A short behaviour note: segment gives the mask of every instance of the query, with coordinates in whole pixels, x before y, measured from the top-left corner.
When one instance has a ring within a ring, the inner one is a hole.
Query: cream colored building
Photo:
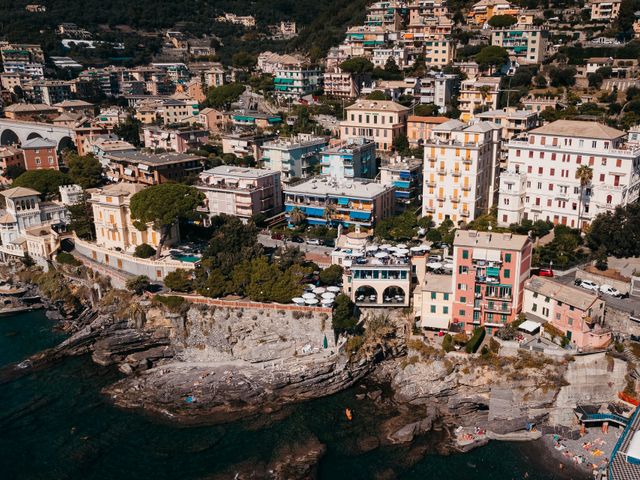
[[[425,158],[424,165],[423,215],[431,215],[436,225],[449,218],[456,224],[461,221],[468,222],[487,212],[492,205],[497,194],[499,167],[499,150],[501,138],[501,127],[490,122],[481,122],[471,125],[467,125],[457,120],[451,120],[432,128],[431,137],[424,145]]]
[[[476,78],[470,78],[462,82],[460,90],[458,107],[461,112],[460,120],[466,122],[474,118],[474,112],[480,108],[485,108],[488,110],[497,110],[500,78],[490,77],[478,77]]]
[[[386,100],[378,101],[362,99],[346,108],[346,117],[340,124],[340,139],[345,140],[351,140],[358,137],[364,137],[375,141],[377,150],[390,151],[395,138],[406,133],[406,126],[409,109],[395,102]]]
[[[161,238],[161,232],[150,226],[141,231],[133,223],[130,212],[130,200],[137,193],[145,189],[144,185],[129,183],[118,183],[98,189],[92,191],[89,201],[92,205],[96,232],[96,244],[107,249],[119,249],[125,252],[133,252],[137,246],[146,243],[157,249]],[[165,246],[172,244],[178,240],[178,230],[177,225],[170,233]]]
[[[608,21],[615,20],[618,16],[620,12],[621,0],[590,0],[588,4],[591,10],[591,20],[596,21]]]
[[[420,319],[420,326],[424,329],[441,330],[445,330],[449,328],[449,324],[452,317],[453,299],[452,275],[426,274],[423,279],[423,282],[415,287],[413,294],[414,316]]]

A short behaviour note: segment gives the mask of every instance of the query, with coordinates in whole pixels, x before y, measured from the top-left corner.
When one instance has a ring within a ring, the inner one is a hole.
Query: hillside
[[[133,2],[126,0],[46,0],[39,2],[48,8],[45,13],[28,13],[24,7],[29,1],[0,0],[0,38],[18,42],[40,43],[48,54],[64,54],[55,35],[55,27],[62,22],[71,22],[92,32],[96,37],[107,40],[124,41],[128,48],[122,56],[134,57],[133,63],[144,61],[146,56],[159,48],[159,44],[149,35],[168,28],[178,28],[182,31],[196,35],[213,34],[221,38],[223,46],[220,50],[221,59],[228,61],[235,52],[242,50],[255,53],[268,48],[284,51],[296,48],[308,50],[314,45],[324,51],[341,41],[346,27],[362,21],[367,0],[255,0],[250,2],[241,0],[140,0]],[[292,20],[297,22],[300,32],[299,37],[289,41],[277,41],[266,40],[258,34],[266,32],[267,25],[277,23],[282,20]],[[248,34],[239,26],[215,22],[214,18],[226,11],[240,15],[255,15],[258,26],[255,32]],[[104,52],[105,59],[109,59],[109,52]],[[115,28],[123,25],[129,28]]]

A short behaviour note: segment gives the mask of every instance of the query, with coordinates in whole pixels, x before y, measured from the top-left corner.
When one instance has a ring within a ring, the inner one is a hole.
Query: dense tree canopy
[[[72,182],[79,185],[84,189],[99,187],[103,182],[102,167],[99,161],[92,155],[81,156],[73,152],[69,152],[64,156],[64,161],[68,169],[68,176]]]
[[[634,203],[623,207],[619,206],[612,212],[608,212],[597,216],[592,223],[590,230],[586,237],[587,244],[593,251],[597,251],[601,247],[606,248],[606,253],[619,257],[623,257],[640,256],[640,204]]]
[[[495,15],[489,19],[488,23],[491,27],[498,28],[507,27],[513,25],[517,23],[517,18],[511,15]]]
[[[344,61],[340,64],[340,68],[345,72],[357,74],[367,73],[371,73],[374,67],[373,63],[369,60],[363,57],[354,57]]]
[[[63,185],[67,185],[72,183],[69,177],[60,171],[49,169],[43,170],[32,170],[22,173],[19,177],[15,179],[12,185],[14,187],[24,187],[34,189],[41,193],[43,198],[59,196],[59,187]]]
[[[481,68],[495,68],[504,65],[509,59],[508,52],[502,47],[490,45],[482,48],[475,56],[475,60]]]
[[[238,83],[230,83],[222,86],[210,88],[205,101],[205,106],[206,106],[218,109],[229,109],[232,103],[237,101],[244,91],[246,87],[242,84]]]

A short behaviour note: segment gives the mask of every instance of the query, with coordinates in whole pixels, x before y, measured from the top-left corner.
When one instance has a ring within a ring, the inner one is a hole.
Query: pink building
[[[256,215],[260,214],[270,217],[282,211],[283,205],[283,198],[281,186],[280,173],[271,170],[222,165],[205,171],[200,174],[198,188],[205,196],[205,208],[210,217],[220,214],[234,215],[245,221]]]
[[[528,319],[552,326],[564,334],[573,346],[579,349],[586,350],[605,348],[611,341],[611,330],[603,327],[605,303],[596,293],[560,283],[544,277],[532,277],[525,284],[523,312],[527,315]],[[552,333],[553,329],[545,328],[546,333]]]
[[[489,335],[499,328],[513,321],[521,310],[523,301],[524,282],[529,278],[532,252],[532,244],[528,236],[506,233],[480,232],[471,230],[456,230],[453,248],[454,263],[453,282],[453,324],[457,324],[468,332],[479,326],[485,326]]]

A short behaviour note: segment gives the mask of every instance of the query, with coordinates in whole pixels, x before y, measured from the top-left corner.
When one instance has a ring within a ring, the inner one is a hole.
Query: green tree
[[[228,110],[231,106],[232,103],[236,102],[245,90],[246,87],[240,83],[231,83],[217,87],[213,87],[208,90],[206,99],[204,103],[206,106],[218,109],[223,109]]]
[[[506,63],[509,59],[508,51],[502,47],[489,45],[482,48],[475,56],[475,60],[483,70],[489,68],[491,72],[495,67],[500,67]]]
[[[149,278],[145,275],[142,275],[131,278],[126,283],[126,288],[134,292],[138,295],[142,294],[145,291],[150,287],[151,283]]]
[[[68,152],[65,156],[64,160],[68,170],[68,176],[72,182],[79,185],[84,189],[97,187],[103,184],[102,167],[99,161],[92,155],[81,156],[74,152]]]
[[[334,264],[322,270],[319,275],[319,279],[322,284],[327,285],[336,285],[342,282],[343,268],[339,265]]]
[[[15,180],[17,178],[26,171],[24,167],[21,165],[11,165],[6,168],[4,176],[7,178],[11,180]]]
[[[132,116],[130,115],[124,122],[119,124],[114,127],[113,132],[115,134],[122,139],[128,142],[137,147],[140,147],[142,143],[140,138],[141,122]]]
[[[248,70],[254,67],[257,62],[257,58],[253,55],[245,51],[240,51],[233,54],[232,59],[232,65],[237,68]]]
[[[495,15],[488,20],[488,25],[494,28],[499,28],[508,27],[517,23],[517,18],[511,15]]]
[[[289,223],[295,226],[300,226],[306,224],[306,216],[302,210],[298,207],[294,207],[289,213]]]
[[[603,83],[603,79],[602,75],[596,72],[594,73],[590,73],[587,75],[588,83],[589,87],[599,89]]]
[[[597,269],[604,271],[608,270],[608,259],[606,247],[602,244],[598,249],[595,254],[595,261],[596,259],[595,265]]]
[[[75,233],[80,238],[86,240],[91,240],[95,239],[95,229],[92,206],[84,199],[82,201],[76,204],[67,206],[67,210],[69,211],[70,219],[69,229]]]
[[[373,63],[367,59],[363,57],[353,57],[347,60],[346,60],[340,64],[340,69],[345,72],[356,74],[370,73],[373,71],[374,67]]]
[[[156,254],[156,250],[150,245],[146,243],[143,243],[135,247],[134,256],[140,258],[144,258],[144,259],[152,257]]]
[[[227,280],[225,276],[221,271],[222,270],[216,268],[207,272],[205,281],[201,283],[198,289],[199,294],[212,298],[218,298],[227,294]]]
[[[333,308],[332,325],[333,329],[337,332],[352,332],[355,328],[357,324],[357,320],[354,315],[355,305],[348,296],[344,294],[341,294],[336,297]]]
[[[399,67],[393,58],[394,57],[389,57],[385,63],[384,70],[389,74],[396,75],[401,74],[401,71]]]
[[[401,133],[401,134],[395,137],[392,144],[394,149],[398,152],[402,153],[406,153],[409,149],[409,144],[407,136],[403,133]]]
[[[541,73],[540,73],[535,76],[534,81],[536,88],[546,88],[547,86],[547,81],[545,76]]]
[[[42,170],[31,170],[25,172],[15,179],[12,185],[14,187],[21,187],[30,188],[38,191],[44,199],[59,196],[59,187],[63,185],[67,185],[72,182],[67,175],[58,170],[44,169]]]
[[[434,104],[419,104],[414,109],[414,114],[418,116],[434,116],[438,115],[439,107]]]
[[[593,177],[593,169],[586,165],[581,165],[576,171],[576,179],[578,179],[580,183],[579,209],[578,212],[578,226],[580,227],[581,223],[581,219],[584,200],[584,189],[591,184]]]
[[[380,90],[375,90],[368,94],[366,98],[369,100],[374,100],[378,101],[385,100],[390,100],[390,97],[382,91]]]
[[[169,288],[173,291],[180,292],[189,292],[193,291],[194,284],[191,273],[189,271],[182,269],[178,269],[166,275],[164,282],[165,286]]]
[[[135,194],[131,199],[130,206],[132,220],[146,224],[151,223],[161,233],[156,256],[158,258],[173,226],[177,224],[180,219],[185,219],[194,214],[196,209],[204,201],[204,195],[194,187],[180,184],[165,183],[149,187]]]
[[[550,79],[551,86],[556,87],[566,87],[575,85],[575,77],[577,72],[576,68],[572,66],[566,67],[554,67],[550,68],[548,72]]]

